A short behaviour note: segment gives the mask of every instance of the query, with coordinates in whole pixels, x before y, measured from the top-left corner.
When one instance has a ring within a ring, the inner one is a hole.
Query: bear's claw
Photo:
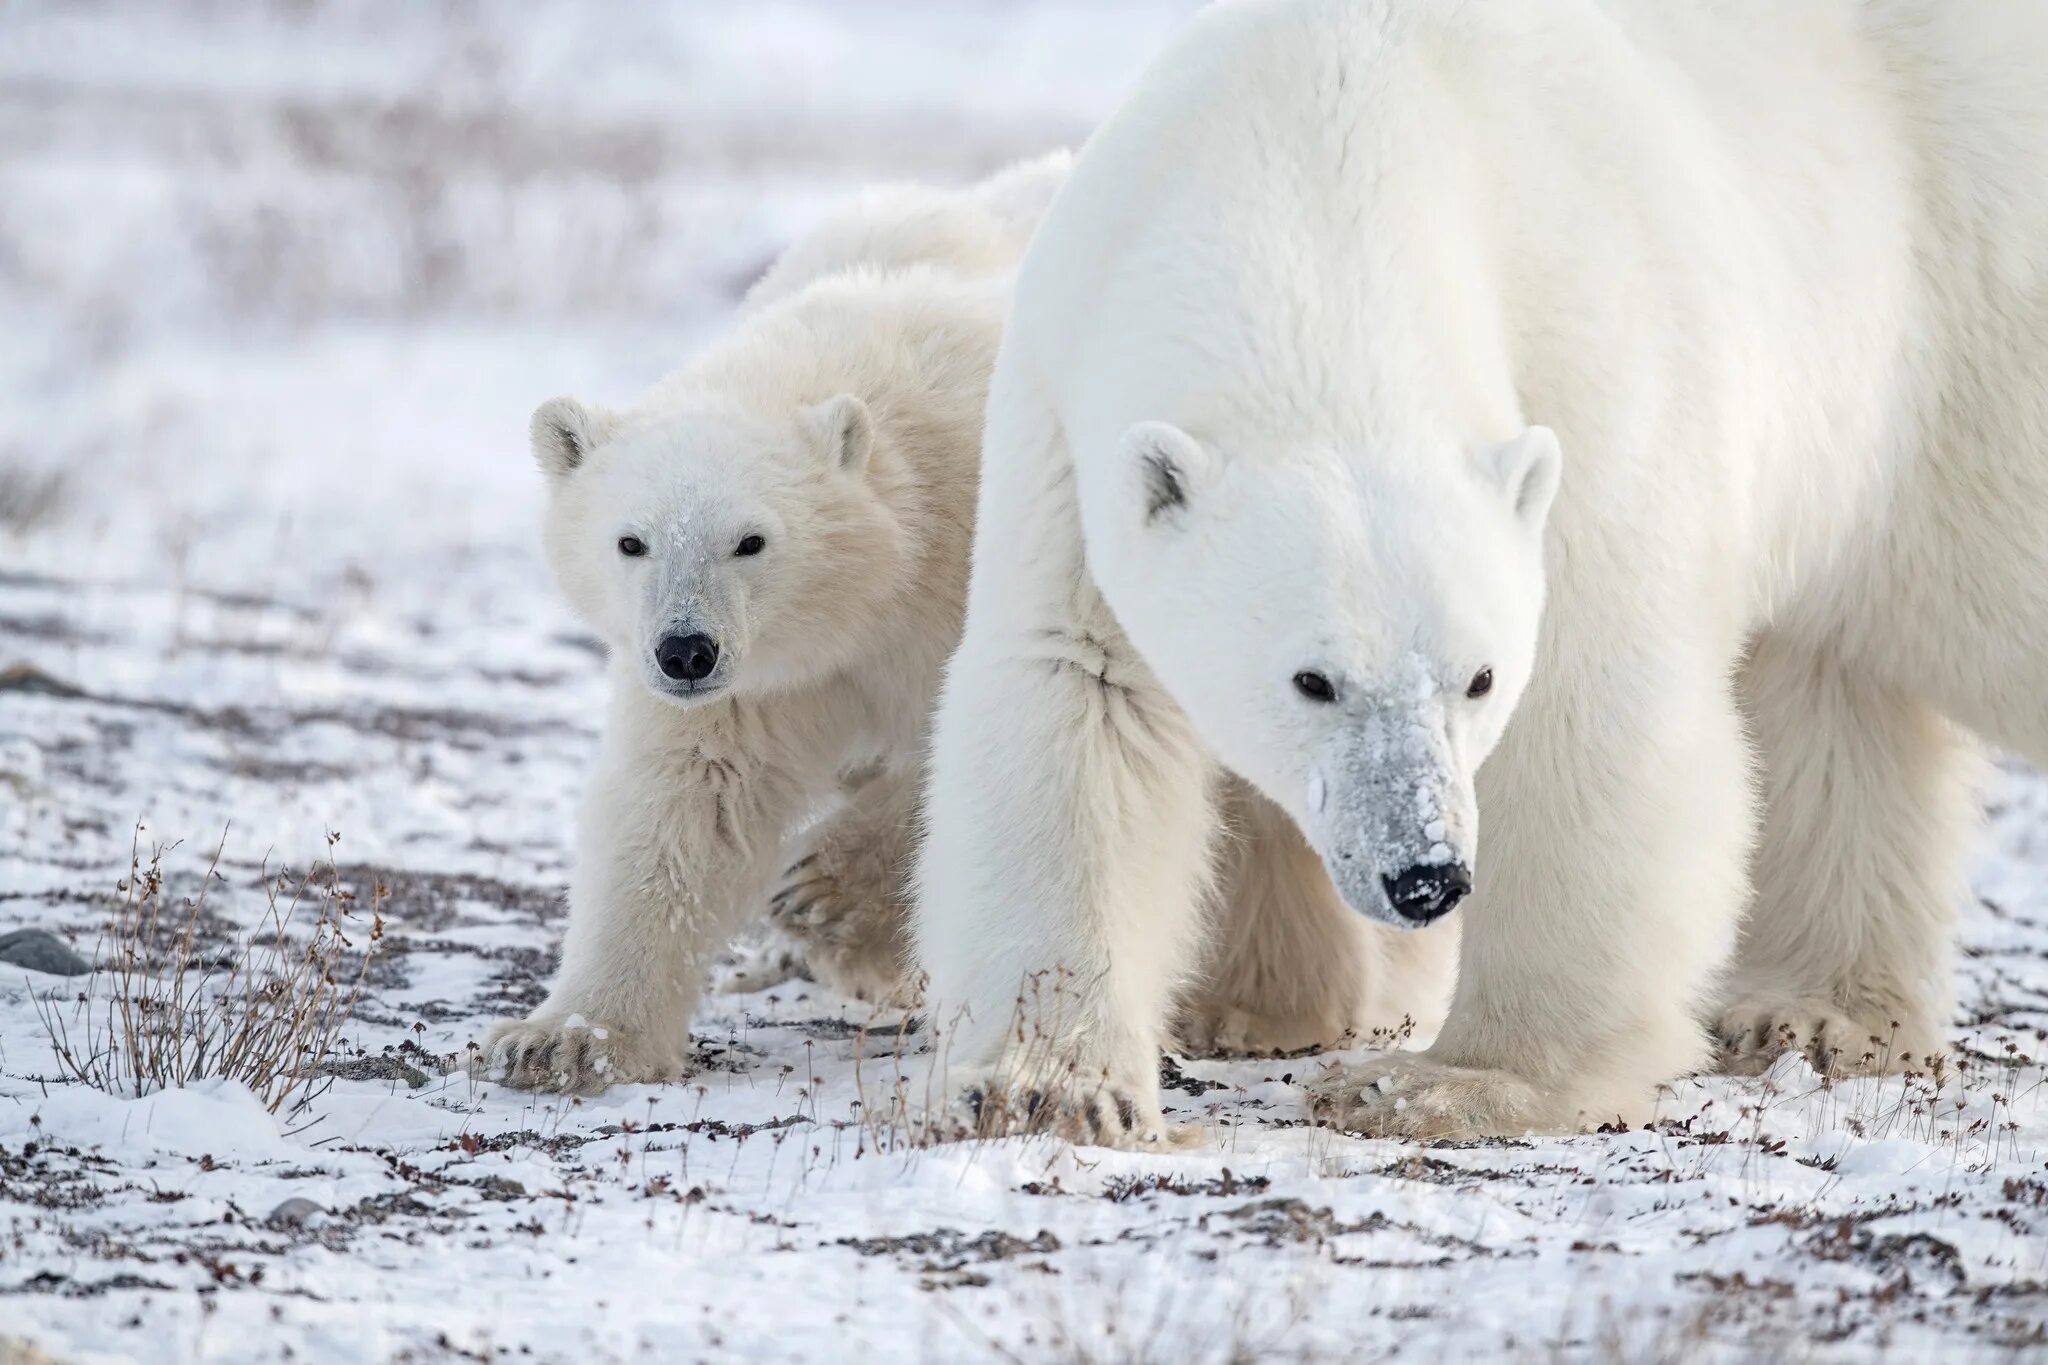
[[[812,978],[856,999],[886,1006],[909,1006],[918,992],[904,965],[907,955],[907,916],[901,900],[901,876],[889,849],[879,848],[849,816],[816,835],[819,844],[788,867],[768,902],[771,927],[799,950]]]
[[[949,1141],[1020,1136],[1053,1136],[1076,1144],[1143,1150],[1180,1144],[1189,1134],[1166,1123],[1158,1105],[1156,1083],[1144,1094],[1137,1085],[1125,1086],[1105,1081],[1095,1086],[1023,1081],[985,1075],[961,1080],[949,1089],[959,1098],[955,1110],[947,1115],[937,1136]]]
[[[1176,1031],[1185,1054],[1198,1057],[1281,1057],[1310,1055],[1359,1045],[1355,1029],[1349,1022],[1335,1017],[1285,1016],[1255,1012],[1235,1006],[1211,1003],[1206,1009],[1184,1011]]]

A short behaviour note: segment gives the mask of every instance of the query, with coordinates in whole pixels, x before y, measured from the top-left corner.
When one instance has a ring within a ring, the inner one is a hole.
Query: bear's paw
[[[1021,1070],[955,1070],[946,1089],[953,1098],[934,1136],[954,1141],[1024,1136],[1050,1136],[1078,1145],[1137,1150],[1167,1150],[1200,1140],[1197,1130],[1167,1124],[1160,1106],[1157,1075],[1124,1081],[1105,1075],[1084,1078],[1071,1070],[1055,1075],[1040,1069]]]
[[[902,871],[871,848],[847,839],[823,839],[786,871],[770,898],[769,924],[795,946],[811,978],[855,1000],[887,1007],[909,1007],[917,1001],[917,984],[904,965],[909,958],[907,916],[901,897]]]
[[[471,1069],[478,1076],[516,1089],[575,1095],[595,1095],[616,1084],[669,1082],[688,1073],[688,1055],[682,1039],[671,1046],[655,1046],[625,1030],[593,1023],[574,1013],[563,1015],[537,1015],[525,1020],[500,1022],[486,1037]]]
[[[1271,1013],[1252,1010],[1206,998],[1183,1011],[1175,1029],[1183,1050],[1195,1057],[1286,1057],[1307,1055],[1359,1045],[1352,1022],[1334,1010],[1326,1013]]]
[[[1923,1066],[1940,1046],[1935,1030],[1919,1017],[1920,1010],[1874,1005],[1853,1008],[1835,1000],[1765,993],[1741,995],[1721,1013],[1715,1032],[1720,1045],[1719,1068],[1729,1075],[1758,1075],[1786,1052],[1801,1052],[1818,1073],[1836,1076],[1879,1074]]]
[[[1527,1080],[1504,1070],[1449,1065],[1422,1054],[1387,1054],[1357,1065],[1337,1067],[1306,1086],[1305,1110],[1312,1123],[1364,1136],[1436,1140],[1519,1136],[1534,1131],[1550,1132],[1577,1125],[1559,1124],[1539,1088]]]

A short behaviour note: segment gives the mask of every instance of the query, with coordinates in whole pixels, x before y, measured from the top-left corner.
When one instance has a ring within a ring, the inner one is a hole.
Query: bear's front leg
[[[986,1135],[1047,1130],[1088,1144],[1141,1145],[1166,1137],[1158,1090],[1158,1063],[1174,989],[1188,974],[1197,949],[1210,835],[1206,761],[1180,716],[1141,672],[1127,648],[1086,633],[1048,630],[1033,637],[966,641],[951,667],[934,756],[928,837],[921,857],[918,938],[936,1041],[969,1130]]]
[[[569,921],[560,970],[546,1001],[525,1021],[500,1023],[485,1039],[479,1071],[516,1088],[579,1094],[594,1094],[613,1084],[673,1081],[689,1071],[689,1025],[710,965],[761,895],[795,796],[786,781],[764,770],[720,715],[676,711],[653,699],[627,693],[616,701],[601,756],[581,811],[578,861],[572,878]]]
[[[1422,1138],[1463,1138],[1571,1131],[1650,1118],[1659,1084],[1697,1070],[1710,1054],[1700,1017],[1729,951],[1746,893],[1745,859],[1752,824],[1744,732],[1720,668],[1687,667],[1696,659],[1654,657],[1601,661],[1579,677],[1535,682],[1481,777],[1483,836],[1476,892],[1466,907],[1459,976],[1450,1013],[1437,1042],[1423,1053],[1386,1056],[1333,1072],[1308,1087],[1311,1117],[1347,1131]],[[1613,635],[1653,651],[1659,636],[1645,629]],[[1588,677],[1633,679],[1628,688],[1592,687]]]
[[[936,720],[918,875],[916,941],[927,980],[927,1007],[961,1131],[987,1134],[1044,1131],[1091,1143],[1138,1146],[1167,1137],[1159,1099],[1158,1064],[1174,991],[1189,976],[1198,950],[1212,830],[1208,759],[1184,717],[1133,650],[1086,576],[1069,467],[1053,427],[1000,368],[990,402],[987,452],[966,633],[949,669]]]
[[[844,806],[806,834],[800,854],[786,870],[770,901],[770,922],[799,947],[811,978],[855,999],[891,1006],[910,1006],[918,995],[911,959],[908,897],[920,822],[919,771],[915,766],[885,770],[850,793]]]

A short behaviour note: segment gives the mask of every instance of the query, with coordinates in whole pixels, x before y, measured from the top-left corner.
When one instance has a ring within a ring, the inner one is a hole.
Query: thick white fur
[[[1111,1141],[1160,1135],[1152,1066],[1174,984],[1191,969],[1195,908],[1214,859],[1215,787],[1226,766],[1295,818],[1358,910],[1389,916],[1375,883],[1402,859],[1474,864],[1452,1015],[1432,1048],[1338,1073],[1313,1089],[1317,1113],[1366,1131],[1449,1136],[1566,1128],[1646,1115],[1658,1083],[1709,1060],[1709,1018],[1743,1055],[1789,1036],[1840,1065],[1887,1065],[1940,1044],[1970,755],[1960,727],[2044,761],[2048,752],[2048,9],[1917,0],[1526,0],[1232,0],[1199,16],[1084,152],[1028,253],[992,386],[968,622],[937,717],[917,937],[934,998],[970,1015],[949,1041],[962,1089],[1057,1093]],[[1021,1054],[1005,1028],[1020,981],[1047,972],[1069,983],[1050,1043]],[[1312,665],[1336,681],[1335,704],[1306,703],[1289,676]],[[1494,690],[1468,700],[1463,680],[1485,663]]]
[[[823,224],[790,245],[747,292],[743,317],[789,296],[824,278],[856,269],[883,271],[921,264],[937,266],[960,276],[1011,275],[1071,164],[1071,153],[1059,151],[1019,163],[983,180],[968,191],[913,184],[883,185],[864,190]]]

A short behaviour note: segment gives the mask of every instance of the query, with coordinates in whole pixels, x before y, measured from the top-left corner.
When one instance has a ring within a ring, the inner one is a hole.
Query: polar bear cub
[[[533,448],[548,485],[544,543],[559,587],[610,649],[613,701],[581,813],[562,966],[550,994],[529,1020],[498,1025],[485,1044],[485,1069],[516,1086],[576,1092],[680,1076],[688,1067],[688,1026],[711,964],[774,888],[786,838],[857,769],[867,777],[855,801],[818,831],[795,886],[810,904],[828,871],[865,879],[830,929],[839,942],[810,956],[830,982],[860,993],[892,994],[906,955],[896,888],[913,836],[925,728],[938,674],[959,633],[986,386],[1007,302],[1008,275],[1069,160],[1063,153],[1014,168],[970,192],[898,189],[871,192],[788,251],[749,294],[738,329],[621,412],[556,398],[533,415]]]
[[[936,718],[917,936],[933,999],[972,1017],[951,1042],[960,1096],[1059,1110],[1084,1137],[1138,1143],[1163,1135],[1153,1063],[1216,839],[1215,775],[1229,771],[1291,817],[1356,912],[1391,925],[1422,925],[1466,905],[1454,1007],[1432,1047],[1336,1072],[1313,1088],[1317,1115],[1371,1133],[1469,1137],[1646,1117],[1659,1083],[1710,1061],[1714,1039],[1745,1064],[1790,1040],[1831,1066],[1894,1066],[1941,1043],[1958,862],[1972,815],[1963,727],[2048,762],[2048,10],[1916,0],[1834,0],[1799,8],[1678,1],[1235,0],[1202,13],[1089,145],[1027,253],[991,391],[968,621]],[[1054,1036],[1021,1053],[1004,1033],[1017,983],[1054,970],[1078,985]]]

